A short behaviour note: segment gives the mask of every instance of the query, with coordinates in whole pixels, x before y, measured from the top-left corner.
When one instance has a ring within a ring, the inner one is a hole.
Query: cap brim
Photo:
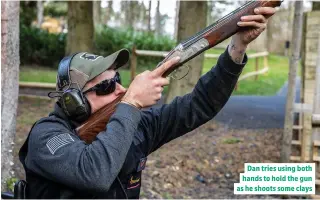
[[[127,64],[129,60],[129,51],[126,49],[122,49],[104,58],[103,59],[99,64],[100,67],[95,67],[91,73],[89,80],[93,79],[94,78],[105,71],[109,69],[117,69]]]

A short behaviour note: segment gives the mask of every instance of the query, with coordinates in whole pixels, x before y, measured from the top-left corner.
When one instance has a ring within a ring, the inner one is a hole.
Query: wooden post
[[[314,107],[313,105],[314,113],[312,114],[320,114],[320,35],[319,33],[318,44],[318,52],[316,65],[315,82],[315,86],[314,103]]]
[[[290,162],[291,148],[292,141],[293,123],[293,107],[295,99],[295,86],[297,69],[299,62],[300,58],[301,46],[303,22],[303,1],[295,1],[295,8],[294,23],[292,31],[292,39],[293,43],[292,46],[292,50],[289,67],[288,88],[288,92],[286,100],[286,105],[285,120],[284,131],[281,143],[281,162],[286,163]]]
[[[259,69],[259,57],[256,57],[255,62],[255,71],[257,72]],[[256,74],[255,79],[256,80],[258,80],[258,74]]]
[[[137,58],[136,49],[135,44],[132,49],[131,61],[130,65],[131,73],[131,83],[134,79],[136,74]]]
[[[267,55],[263,57],[263,64],[264,66],[263,65],[264,68],[268,67],[269,69],[268,60],[268,55]],[[268,69],[268,71],[269,71],[269,70]],[[267,73],[268,73],[268,72],[267,71]]]
[[[263,57],[264,61],[264,67],[268,67],[268,56],[265,56]]]
[[[313,138],[319,138],[318,137],[320,133],[320,126],[319,128],[320,122],[319,124],[320,118],[320,35],[319,33],[318,42],[318,52],[316,64],[315,83],[314,103],[313,107],[312,124],[312,130]],[[316,143],[315,139],[313,141],[313,156],[314,157],[315,157],[315,153],[318,157],[319,146],[316,145],[315,142]],[[318,162],[317,161],[316,174],[316,180],[320,178],[319,173],[320,175],[320,163]],[[313,159],[314,162],[314,158]]]

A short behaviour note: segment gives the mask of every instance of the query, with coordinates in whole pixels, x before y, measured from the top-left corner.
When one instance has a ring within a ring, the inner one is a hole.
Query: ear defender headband
[[[60,103],[62,108],[65,113],[69,118],[78,122],[82,122],[88,119],[91,113],[91,108],[89,103],[86,97],[82,94],[81,90],[77,84],[77,87],[73,87],[72,85],[77,83],[72,83],[72,81],[70,77],[70,66],[72,58],[77,54],[72,55],[64,58],[60,61],[58,69],[57,80],[57,84],[60,91],[62,91],[62,94],[59,99],[59,103]],[[69,87],[68,88],[64,90],[64,89],[67,85]]]

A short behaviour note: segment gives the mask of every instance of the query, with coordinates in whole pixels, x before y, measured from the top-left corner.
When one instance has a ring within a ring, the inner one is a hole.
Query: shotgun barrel
[[[259,0],[255,1],[250,1],[246,3],[232,12],[225,16],[209,26],[205,28],[189,38],[183,41],[179,44],[172,50],[169,53],[164,59],[163,61],[159,63],[157,67],[172,58],[178,56],[181,58],[178,64],[167,70],[163,75],[163,77],[166,77],[172,72],[181,66],[188,61],[205,51],[215,46],[236,33],[242,29],[242,28],[237,25],[237,22],[241,20],[241,16],[250,15],[254,15],[254,9],[258,7],[276,7],[280,6],[282,1],[278,0]]]

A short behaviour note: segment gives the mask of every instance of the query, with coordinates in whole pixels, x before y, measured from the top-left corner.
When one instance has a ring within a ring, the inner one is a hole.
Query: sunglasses
[[[96,95],[100,96],[109,94],[115,91],[116,87],[116,83],[122,84],[121,83],[120,75],[117,71],[115,75],[113,78],[105,80],[99,83],[93,87],[89,89],[82,93],[84,94],[92,91],[96,91]]]

